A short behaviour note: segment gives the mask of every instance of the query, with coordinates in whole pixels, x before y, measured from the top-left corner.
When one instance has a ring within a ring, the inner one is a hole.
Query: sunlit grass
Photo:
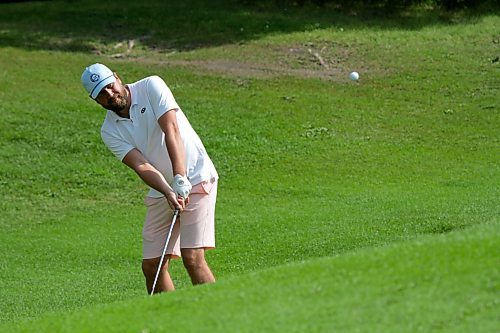
[[[490,267],[490,254],[498,240],[498,96],[498,63],[491,62],[498,54],[498,16],[487,15],[459,24],[426,19],[406,30],[403,22],[380,19],[381,24],[366,24],[352,17],[326,26],[326,12],[319,26],[308,26],[313,11],[294,15],[263,13],[262,23],[280,15],[276,29],[267,33],[256,18],[253,33],[236,39],[224,29],[212,44],[191,40],[196,47],[186,47],[188,34],[170,46],[170,31],[158,33],[166,42],[154,50],[149,40],[135,45],[130,55],[117,59],[111,55],[126,52],[126,43],[115,49],[117,44],[143,34],[149,21],[138,19],[123,36],[88,26],[91,21],[83,17],[69,25],[77,14],[112,4],[89,3],[88,7],[64,7],[59,3],[2,4],[0,30],[0,159],[0,242],[4,249],[1,263],[0,318],[11,330],[19,320],[39,318],[50,312],[59,317],[86,309],[80,318],[99,317],[95,322],[107,327],[121,321],[140,332],[142,321],[127,321],[119,315],[124,307],[135,313],[134,305],[145,293],[140,268],[140,232],[145,208],[141,204],[147,188],[107,151],[98,133],[105,112],[86,96],[79,80],[83,67],[97,61],[106,63],[128,83],[151,74],[162,75],[203,140],[221,175],[217,215],[217,249],[207,255],[220,284],[193,289],[179,261],[171,269],[180,293],[140,301],[145,307],[161,305],[168,308],[186,299],[230,299],[236,310],[248,296],[253,310],[233,322],[248,331],[280,327],[258,325],[268,316],[296,313],[300,290],[289,301],[287,285],[276,277],[292,272],[290,281],[317,281],[299,318],[306,318],[321,307],[325,315],[314,328],[328,332],[328,315],[345,317],[345,332],[359,324],[360,313],[353,311],[366,303],[380,305],[378,288],[386,273],[375,265],[387,259],[387,269],[402,283],[387,282],[387,294],[381,300],[393,311],[382,321],[395,331],[418,331],[418,327],[466,332],[473,319],[485,323],[484,332],[489,328],[494,297],[469,280],[493,281],[498,272]],[[30,11],[44,12],[35,20],[36,34],[14,18]],[[409,256],[433,277],[429,280],[406,267],[400,252]],[[374,279],[364,287],[341,280],[338,271]],[[258,303],[245,288],[254,277],[264,285]],[[462,278],[460,265],[441,271],[439,262],[451,257],[470,268]],[[116,301],[131,301],[108,309],[114,316],[101,316],[91,308]],[[441,322],[430,311],[420,315],[411,308],[414,301],[417,309],[428,306],[447,315]],[[391,304],[403,304],[416,321],[400,323],[393,318],[406,315]],[[63,320],[54,327],[73,332],[78,319]],[[461,307],[462,301],[477,292],[482,295],[474,305]],[[228,67],[214,70],[204,65],[211,61],[228,61]],[[366,319],[378,316],[379,307],[360,309]],[[232,72],[238,64],[255,66],[256,72]],[[347,73],[355,69],[362,75],[358,82],[348,82]],[[233,28],[222,15],[209,24]],[[320,65],[309,49],[322,55],[329,68]],[[292,320],[286,332],[305,326]],[[316,70],[312,78],[293,69]],[[335,295],[345,289],[349,292],[337,304]],[[66,21],[49,21],[58,12]],[[450,297],[434,304],[442,291]],[[210,327],[234,328],[213,321]],[[86,26],[97,34],[83,37]],[[199,327],[199,321],[192,321],[184,327]],[[328,294],[313,291],[328,286]],[[138,15],[156,11],[154,5]],[[476,250],[472,261],[466,249]],[[462,237],[466,238],[464,250],[460,250]],[[210,29],[207,39],[218,36]],[[420,239],[431,249],[420,248]],[[190,311],[178,308],[181,317]],[[427,288],[435,281],[440,288]],[[443,251],[434,259],[432,251]],[[152,328],[166,329],[161,323]]]

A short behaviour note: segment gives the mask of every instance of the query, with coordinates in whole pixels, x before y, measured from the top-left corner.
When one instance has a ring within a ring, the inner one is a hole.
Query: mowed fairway
[[[370,13],[341,13],[333,8],[256,9],[218,0],[206,6],[201,0],[166,6],[162,1],[106,3],[96,1],[48,2],[0,4],[0,247],[0,332],[493,332],[499,329],[500,288],[499,159],[500,17],[492,12],[469,16],[416,9],[386,18]],[[79,81],[83,67],[94,62],[106,63],[128,83],[152,74],[163,77],[202,138],[220,173],[217,219],[217,249],[207,254],[219,283],[193,288],[179,261],[171,269],[178,291],[151,298],[146,295],[141,271],[141,230],[145,209],[141,201],[147,190],[134,173],[113,158],[101,141],[99,131],[105,112],[87,97]],[[346,78],[352,69],[361,73],[356,83]],[[176,12],[181,24],[169,24],[170,12]],[[116,19],[109,24],[107,13],[113,13]]]

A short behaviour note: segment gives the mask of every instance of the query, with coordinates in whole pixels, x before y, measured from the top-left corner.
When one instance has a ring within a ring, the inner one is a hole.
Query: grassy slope
[[[337,257],[317,259],[254,272],[237,278],[227,279],[214,286],[193,288],[151,299],[147,296],[122,302],[79,311],[60,319],[56,316],[46,316],[42,319],[13,328],[11,332],[168,332],[199,332],[202,326],[203,331],[232,332],[414,332],[493,332],[498,325],[497,312],[500,271],[497,266],[499,233],[496,225],[487,224],[443,235],[425,236],[416,241],[395,244],[373,250],[363,250]]]
[[[0,317],[5,322],[138,297],[144,293],[138,264],[140,260],[139,232],[144,208],[139,204],[145,189],[130,172],[113,160],[101,143],[97,132],[103,115],[83,94],[78,81],[82,67],[93,61],[105,61],[130,81],[152,73],[164,76],[205,142],[222,176],[218,215],[218,249],[209,256],[222,285],[232,276],[303,259],[334,255],[415,238],[425,234],[438,234],[495,220],[498,215],[498,120],[497,69],[489,60],[498,52],[496,29],[498,17],[490,16],[457,26],[433,22],[407,30],[382,20],[381,27],[363,25],[362,20],[345,21],[315,30],[307,28],[312,19],[306,15],[297,21],[278,15],[280,28],[269,34],[258,27],[278,16],[262,14],[247,35],[224,39],[225,34],[210,36],[221,44],[242,38],[250,40],[237,48],[230,45],[175,54],[174,59],[242,58],[257,49],[267,62],[277,61],[274,50],[309,43],[338,43],[349,56],[338,66],[361,69],[362,78],[359,85],[340,80],[324,81],[296,78],[251,79],[200,73],[187,68],[165,67],[161,64],[109,60],[97,55],[58,52],[81,44],[34,43],[43,32],[49,41],[64,40],[64,30],[52,21],[42,30],[51,11],[41,11],[38,33],[26,33],[24,42],[17,34],[31,29],[16,18],[44,3],[2,5],[2,25],[0,61],[0,109],[4,121],[0,124],[1,242],[4,252],[1,264]],[[110,33],[99,37],[104,52],[113,52],[112,44],[130,36]],[[86,8],[60,6],[58,16],[70,19]],[[173,271],[178,286],[183,288],[189,283],[178,264]],[[76,41],[85,36],[77,31],[90,22],[65,27]],[[453,298],[441,307],[457,307],[460,302]],[[227,18],[211,23],[229,28]],[[477,272],[477,279],[487,278],[487,273]],[[266,36],[253,42],[254,36]]]

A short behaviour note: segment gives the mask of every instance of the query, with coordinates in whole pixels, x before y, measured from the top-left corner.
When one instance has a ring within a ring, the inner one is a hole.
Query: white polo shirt
[[[176,113],[179,132],[185,147],[186,157],[187,176],[193,185],[218,177],[216,170],[199,137],[176,102],[170,90],[162,79],[157,76],[152,76],[128,85],[131,95],[130,119],[118,116],[115,112],[108,110],[101,129],[101,135],[105,144],[120,161],[134,148],[138,149],[155,168],[161,172],[170,185],[173,179],[173,172],[165,141],[165,136],[157,121],[162,115],[171,110]],[[164,195],[151,187],[148,196],[152,197],[160,197]]]

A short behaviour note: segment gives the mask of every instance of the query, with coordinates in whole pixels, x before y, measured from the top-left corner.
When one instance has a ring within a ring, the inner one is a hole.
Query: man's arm
[[[161,116],[158,120],[159,125],[165,134],[165,139],[166,145],[171,162],[173,171],[174,180],[172,184],[174,192],[176,192],[180,198],[182,198],[185,204],[187,204],[189,200],[189,196],[192,186],[188,180],[186,172],[185,151],[184,144],[181,138],[177,122],[176,112],[175,109],[171,109]]]
[[[144,182],[151,187],[164,194],[171,208],[183,210],[184,206],[177,201],[177,196],[172,189],[163,176],[154,166],[150,164],[138,149],[133,149],[127,153],[122,162],[135,171]]]
[[[165,139],[168,152],[172,164],[173,172],[174,176],[178,174],[182,176],[186,176],[185,154],[185,150],[184,145],[180,136],[175,110],[170,110],[163,115],[157,120],[162,130],[165,134]]]

